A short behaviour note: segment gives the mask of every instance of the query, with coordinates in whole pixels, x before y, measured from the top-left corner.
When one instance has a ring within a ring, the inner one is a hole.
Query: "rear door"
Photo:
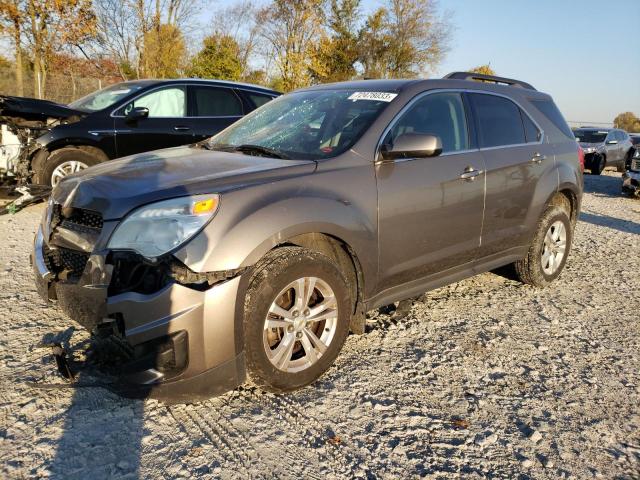
[[[552,146],[545,142],[543,132],[525,111],[511,99],[493,93],[467,93],[474,114],[479,146],[486,166],[486,192],[485,209],[480,252],[480,257],[487,257],[527,243],[530,235],[531,225],[528,219],[539,180],[545,171],[553,168],[554,158]]]
[[[185,85],[170,85],[144,93],[116,111],[114,115],[114,125],[117,155],[121,157],[142,152],[177,146],[193,142],[193,134],[187,116],[187,91]],[[149,109],[148,117],[132,121],[126,118],[126,114],[136,107],[144,107]]]
[[[377,164],[376,171],[378,191],[379,241],[379,286],[381,290],[423,278],[473,261],[478,252],[483,212],[484,182],[484,167],[481,153],[474,148],[469,132],[466,112],[461,93],[455,92],[427,93],[415,100],[390,126],[383,139],[382,144],[393,145],[394,139],[404,133],[427,133],[439,136],[443,145],[443,154],[429,158],[405,158]],[[460,177],[466,172],[472,172],[472,177],[465,179]]]
[[[190,124],[195,142],[209,137],[219,132],[236,121],[243,116],[244,112],[242,101],[234,89],[230,88],[201,85],[189,85],[189,92],[191,103],[190,119]]]

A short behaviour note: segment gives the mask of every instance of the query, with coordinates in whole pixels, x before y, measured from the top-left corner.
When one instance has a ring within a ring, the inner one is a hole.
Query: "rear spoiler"
[[[452,72],[445,76],[444,79],[454,79],[479,81],[518,87],[531,90],[536,90],[533,86],[528,83],[518,80],[498,76],[475,73],[471,72]]]

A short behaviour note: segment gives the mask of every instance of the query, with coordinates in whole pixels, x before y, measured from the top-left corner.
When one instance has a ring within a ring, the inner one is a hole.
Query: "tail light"
[[[581,169],[581,170],[584,174],[585,164],[585,157],[584,152],[581,146],[579,144],[578,146],[578,156]]]

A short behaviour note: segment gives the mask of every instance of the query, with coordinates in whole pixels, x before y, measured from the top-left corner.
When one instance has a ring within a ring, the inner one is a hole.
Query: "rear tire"
[[[606,166],[606,157],[603,155],[597,155],[599,156],[594,156],[592,165],[591,172],[594,175],[600,175],[604,170]]]
[[[243,325],[247,374],[250,382],[266,390],[278,393],[294,390],[314,382],[331,366],[338,355],[347,337],[353,305],[348,284],[338,267],[325,255],[298,247],[283,247],[269,252],[255,268],[250,279],[245,298]],[[327,317],[324,321],[313,319]]]
[[[616,167],[618,173],[624,173],[626,170],[626,165],[629,164],[633,155],[633,151],[631,149],[625,156],[621,164]]]
[[[67,174],[75,173],[91,166],[96,165],[107,158],[102,156],[92,150],[88,150],[80,147],[66,147],[58,150],[54,150],[39,167],[37,167],[34,173],[35,177],[35,183],[43,185],[54,186]]]
[[[573,231],[569,212],[562,206],[550,205],[539,220],[534,237],[526,257],[514,263],[516,275],[521,282],[541,288],[547,286],[559,276],[563,269],[570,251],[573,235]],[[552,255],[556,262],[552,266],[549,259]],[[556,240],[552,237],[559,234],[560,239]],[[554,255],[561,252],[561,258]]]

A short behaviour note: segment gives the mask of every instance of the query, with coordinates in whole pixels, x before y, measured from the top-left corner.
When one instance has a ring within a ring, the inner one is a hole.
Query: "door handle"
[[[482,171],[474,169],[473,167],[469,166],[468,166],[460,176],[460,178],[468,181],[472,181],[476,179],[474,178],[478,176],[482,173]]]
[[[175,126],[174,129],[176,131],[189,131],[190,129],[190,127],[186,126]]]
[[[540,154],[537,151],[531,159],[532,162],[539,164],[544,160],[546,159],[546,155]]]

